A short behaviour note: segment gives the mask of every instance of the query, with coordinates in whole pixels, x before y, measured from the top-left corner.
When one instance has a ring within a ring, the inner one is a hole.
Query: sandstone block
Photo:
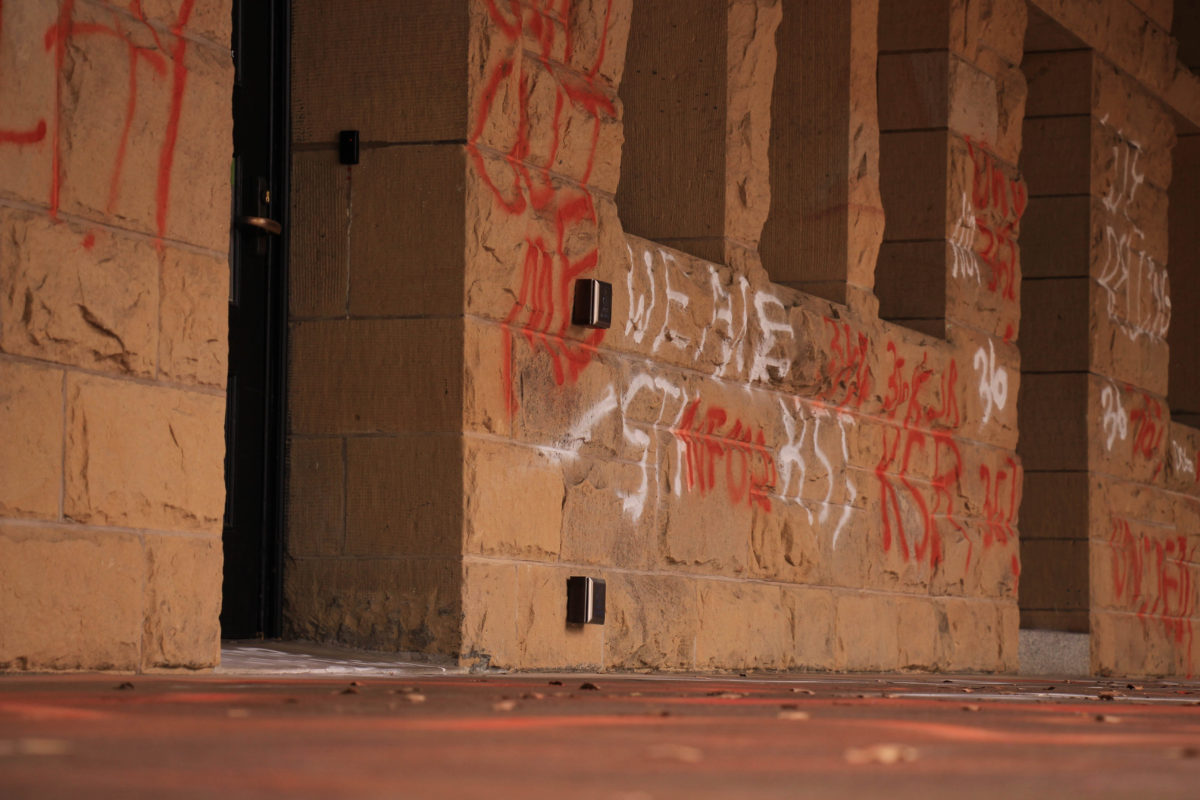
[[[176,382],[225,388],[228,369],[229,266],[226,260],[168,248],[162,265],[159,360],[159,373],[162,378]]]
[[[350,438],[346,444],[346,530],[345,551],[347,555],[383,557],[412,556],[454,556],[462,551],[463,481],[463,447],[461,438],[455,434],[387,437]]]
[[[72,374],[67,381],[66,470],[64,512],[68,518],[79,522],[165,530],[181,530],[218,534],[224,509],[224,439],[225,397]]]
[[[784,607],[780,588],[771,585],[704,580],[697,585],[699,617],[703,622],[696,632],[696,668],[702,670],[787,669],[793,662],[794,649],[792,620]]]
[[[285,632],[291,637],[321,642],[335,642],[353,647],[393,652],[418,652],[456,657],[460,651],[463,613],[462,568],[460,559],[352,559],[303,558],[289,560],[284,571]]]
[[[604,661],[606,668],[616,670],[684,670],[692,668],[697,634],[700,626],[696,582],[693,578],[611,573],[607,577],[607,604]]]
[[[146,20],[169,29],[180,25],[188,34],[208,39],[215,46],[224,47],[231,39],[231,16],[228,0],[203,0],[190,6],[182,0],[142,0],[141,5],[142,14]],[[185,7],[189,9],[189,13],[184,13]]]
[[[578,569],[545,565],[524,564],[517,566],[517,642],[521,668],[598,670],[603,667],[605,626],[567,624],[566,619],[566,583],[569,576],[578,573]]]
[[[355,316],[452,316],[461,313],[463,302],[465,214],[464,191],[466,165],[462,148],[454,144],[437,145],[407,145],[364,150],[352,184],[353,222],[349,234],[349,311]]]
[[[302,66],[293,85],[292,129],[297,142],[334,142],[339,129],[359,129],[367,142],[394,142],[462,139],[468,131],[468,72],[462,68],[468,57],[470,3],[398,6],[385,0],[356,0],[343,6],[335,17],[329,17],[326,6],[320,2],[299,2],[293,9],[292,63]],[[396,49],[396,42],[405,42],[403,54]],[[415,59],[423,65],[419,70],[410,68]]]
[[[520,654],[517,621],[518,565],[514,563],[467,558],[463,565],[462,637],[460,661],[474,668],[520,664]],[[565,613],[565,585],[563,608]]]
[[[202,669],[215,667],[220,659],[220,637],[219,618],[222,599],[222,544],[214,538],[148,535],[145,539],[146,567],[145,600],[141,668],[147,670],[170,668]]]
[[[287,553],[293,557],[342,555],[344,551],[346,510],[345,441],[340,438],[311,438],[293,437],[289,440],[288,457],[286,526],[287,530]]]
[[[792,630],[793,649],[789,659],[789,669],[832,669],[835,665],[835,634],[836,600],[833,592],[827,589],[785,586],[780,588],[784,611],[788,614]]]
[[[55,56],[43,46],[45,33],[54,27],[59,10],[57,4],[31,3],[10,4],[4,12],[3,27],[0,31],[0,74],[6,76],[0,88],[0,108],[4,109],[0,124],[0,129],[5,135],[5,144],[0,147],[0,171],[5,177],[0,195],[43,206],[49,205],[52,189],[53,131],[56,88]]]
[[[885,670],[899,667],[900,646],[898,610],[896,596],[879,594],[866,595],[850,593],[837,595],[836,610],[834,659],[838,669],[853,671]]]
[[[939,607],[928,598],[900,596],[895,597],[897,630],[896,639],[899,650],[895,662],[903,669],[934,670],[941,664],[943,650],[947,649],[945,633],[939,628],[945,617]]]
[[[0,523],[0,617],[5,636],[0,637],[0,670],[54,669],[97,670],[136,670],[141,663],[145,563],[142,542],[134,535],[81,529],[75,526],[40,526]]]
[[[1093,609],[1090,615],[1091,633],[1091,669],[1094,674],[1105,676],[1115,675],[1128,676],[1161,676],[1173,673],[1174,652],[1160,638],[1155,636],[1156,630],[1152,623],[1134,614],[1097,610]]]
[[[669,491],[669,483],[664,481],[656,464],[649,461],[653,448],[648,446],[645,465],[582,459],[564,470],[565,494],[562,500],[561,559],[572,563],[598,565],[618,565],[623,568],[642,569],[649,567],[658,546],[656,514],[660,494]]]
[[[172,35],[162,36],[141,24],[113,18],[101,7],[77,4],[72,11],[73,28],[60,45],[64,48],[63,93],[75,101],[63,105],[59,126],[60,162],[60,207],[65,211],[104,220],[115,225],[194,244],[222,253],[228,248],[229,188],[227,166],[231,156],[232,119],[229,100],[232,66],[228,49],[193,45]],[[140,68],[136,82],[129,78],[131,46],[144,50],[151,69]],[[80,34],[90,24],[117,25],[119,37]],[[133,165],[158,165],[156,169],[138,169]],[[170,51],[160,51],[155,37]],[[178,132],[171,140],[168,131]]]
[[[1012,624],[1012,615],[1000,614],[1000,609],[1011,606],[990,601],[962,598],[946,598],[942,603],[948,629],[944,640],[947,645],[944,666],[948,671],[993,671],[1005,668],[1006,661],[1002,656],[1003,652],[1016,653],[1017,628]]]
[[[3,245],[0,249],[0,278],[8,289],[4,294],[0,344],[3,351],[110,372],[123,372],[146,377],[153,377],[158,344],[159,265],[153,248],[147,242],[102,233],[96,236],[91,250],[84,246],[84,232],[67,224],[55,225],[44,217],[5,209],[0,215]]]
[[[292,319],[343,316],[348,309],[348,287],[351,185],[353,168],[339,164],[334,149],[325,150],[297,151],[292,154],[291,191],[291,219],[289,259],[289,315]]]
[[[494,323],[474,317],[464,317],[463,424],[466,431],[508,436],[512,432],[508,404],[511,389],[506,389],[506,380],[511,380],[511,346],[506,353],[506,333],[499,323]]]
[[[564,499],[564,486],[561,468],[542,451],[515,445],[497,443],[472,437],[465,440],[463,456],[464,528],[466,552],[471,554],[496,555],[542,560],[555,559],[560,552]]]
[[[346,320],[301,322],[292,326],[290,348],[291,433],[302,434],[350,433],[455,432],[461,427],[462,321],[453,319],[397,320]]]
[[[631,4],[622,0],[616,0],[610,3],[605,0],[581,0],[571,4],[569,21],[572,38],[572,57],[569,64],[581,71],[596,75],[615,86],[620,83],[624,70],[626,47],[631,18]]]
[[[62,482],[63,398],[63,376],[60,371],[0,359],[0,427],[6,431],[6,445],[0,455],[0,513],[10,516],[50,519],[58,517]]]
[[[751,573],[766,579],[799,584],[828,584],[830,580],[831,531],[837,531],[844,512],[843,508],[835,507],[812,509],[793,502],[773,502],[770,512],[756,510],[752,517],[750,556]]]

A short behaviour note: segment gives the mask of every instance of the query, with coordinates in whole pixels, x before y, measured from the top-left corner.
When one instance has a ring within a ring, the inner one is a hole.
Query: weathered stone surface
[[[152,246],[145,241],[101,232],[86,240],[84,231],[71,225],[56,225],[44,217],[3,208],[0,214],[0,278],[6,289],[3,295],[3,319],[0,323],[0,347],[7,352],[110,372],[125,372],[146,377],[154,376],[158,342],[159,264]]]
[[[462,440],[457,434],[351,438],[346,442],[346,555],[369,557],[453,556],[462,552],[464,455]]]
[[[397,652],[413,652],[457,656],[462,638],[462,567],[460,559],[334,559],[306,558],[288,560],[284,570],[284,592],[286,636],[321,642],[335,642],[350,646]]]
[[[63,93],[74,101],[62,105],[56,134],[60,151],[60,209],[151,234],[196,244],[221,253],[227,249],[229,230],[229,188],[227,171],[213,166],[227,164],[231,158],[232,122],[228,88],[232,81],[232,66],[228,49],[201,46],[112,14],[90,3],[72,6],[72,26],[58,29],[63,55]],[[138,66],[137,78],[129,78],[131,47],[143,50],[151,70]],[[92,24],[117,27],[119,36],[85,34]]]
[[[899,665],[899,622],[895,598],[889,595],[877,594],[865,595],[848,593],[838,595],[836,602],[835,643],[834,653],[836,668],[853,671],[896,669]]]
[[[173,249],[166,249],[162,263],[159,353],[159,376],[175,382],[225,388],[228,370],[229,267],[226,260]]]
[[[78,522],[164,530],[183,530],[218,534],[224,508],[224,439],[225,397],[83,375],[67,376],[66,468],[64,514]]]
[[[470,437],[464,440],[463,464],[464,520],[464,538],[466,553],[548,560],[558,556],[561,546],[564,489],[561,469],[542,451]]]
[[[514,563],[476,559],[468,557],[463,562],[462,607],[463,622],[460,661],[466,666],[478,669],[520,663],[519,639],[517,629],[518,565]]]
[[[136,670],[141,664],[145,562],[142,543],[136,535],[64,526],[40,526],[0,522],[0,630],[0,670],[72,669],[77,670]]]
[[[783,599],[778,586],[757,583],[704,580],[697,583],[699,618],[702,622],[696,633],[696,669],[705,670],[763,669],[774,670],[786,669],[792,664],[794,647],[791,619],[780,612]]]
[[[829,669],[837,667],[834,657],[834,632],[836,603],[833,592],[826,589],[786,586],[781,586],[783,606],[791,620],[793,649],[788,664],[788,669]]]
[[[0,185],[0,196],[44,206],[49,205],[52,192],[53,133],[56,90],[55,85],[54,54],[43,47],[45,33],[54,27],[58,11],[57,4],[33,2],[10,3],[4,8],[0,40],[0,73],[6,77],[0,85],[0,172],[4,177]]]
[[[230,41],[232,20],[229,0],[207,0],[197,3],[189,3],[184,0],[141,0],[140,7],[145,19],[170,30],[181,28],[190,35],[203,37],[211,41],[214,46],[223,47]]]
[[[62,483],[63,397],[63,373],[58,370],[0,359],[0,428],[6,431],[6,445],[0,453],[0,515],[52,519],[58,517]]]
[[[567,624],[566,619],[566,583],[569,576],[579,573],[579,569],[546,565],[522,564],[517,567],[516,623],[519,664],[526,668],[601,669],[604,656],[604,626]]]
[[[215,667],[220,661],[220,635],[219,616],[222,599],[222,544],[214,538],[147,534],[145,538],[146,569],[145,578],[145,614],[143,628],[141,668],[147,670],[177,668],[201,669]]]
[[[636,575],[624,573],[608,573],[606,583],[605,668],[616,670],[683,670],[694,668],[694,661],[697,632],[701,626],[696,593],[696,581],[686,577],[670,577],[662,575]]]
[[[340,438],[314,438],[292,437],[289,442],[288,453],[286,526],[287,532],[287,553],[293,557],[343,555],[345,545],[346,502],[345,441]]]

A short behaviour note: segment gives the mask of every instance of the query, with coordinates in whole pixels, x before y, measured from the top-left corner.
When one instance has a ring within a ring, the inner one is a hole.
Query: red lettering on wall
[[[829,350],[830,357],[823,370],[828,386],[818,393],[817,399],[834,405],[838,408],[860,408],[869,394],[871,375],[868,361],[869,339],[864,333],[853,334],[849,323],[840,323],[827,317],[823,319],[832,334]]]
[[[1189,567],[1197,553],[1189,549],[1187,535],[1178,535],[1161,538],[1134,532],[1128,520],[1114,515],[1109,541],[1112,552],[1112,567],[1114,600],[1136,613],[1143,623],[1159,625],[1169,641],[1188,652],[1187,670],[1190,676],[1193,671],[1191,656],[1194,634],[1192,617],[1195,611],[1195,592]]]
[[[940,381],[941,407],[922,401],[923,391],[934,377],[934,371],[927,367],[927,354],[905,377],[903,360],[892,341],[887,348],[893,359],[893,369],[884,405],[887,418],[894,421],[901,406],[906,410],[900,427],[889,433],[889,427],[882,428],[883,453],[875,469],[881,492],[882,529],[884,551],[890,551],[894,541],[906,561],[914,558],[935,568],[943,559],[944,550],[939,520],[943,519],[961,534],[964,530],[955,518],[954,495],[963,473],[962,454],[948,431],[928,428],[931,423],[958,425],[956,362],[951,361]],[[913,456],[923,457],[927,447],[932,451],[932,479],[922,480],[911,474]],[[906,530],[897,481],[919,517],[919,530]]]
[[[493,66],[481,93],[480,105],[467,145],[472,165],[493,196],[496,207],[511,215],[531,213],[553,219],[553,242],[532,231],[528,234],[519,292],[503,323],[503,378],[506,406],[511,416],[519,407],[513,384],[512,353],[514,332],[520,333],[535,351],[541,348],[550,356],[556,383],[573,382],[591,362],[606,331],[598,328],[581,341],[566,336],[570,322],[570,290],[576,278],[596,268],[600,254],[596,246],[573,258],[568,253],[568,241],[579,232],[595,232],[597,218],[592,193],[586,188],[593,168],[603,118],[616,116],[614,104],[595,82],[606,52],[602,46],[593,65],[585,75],[550,63],[559,27],[564,31],[565,61],[571,58],[570,0],[538,2],[509,0],[507,17],[494,0],[485,0],[489,17],[509,43],[517,48],[526,29],[538,41],[538,61],[555,82],[555,102],[548,149],[541,166],[531,166],[530,71],[512,55]],[[575,184],[552,181],[551,167],[555,164],[564,128],[563,114],[568,103],[592,117],[590,148],[582,174],[568,176]],[[520,123],[515,141],[506,153],[491,152],[481,141],[501,86],[516,73]],[[503,161],[512,177],[499,185],[489,172],[485,151]],[[608,0],[601,40],[606,41],[612,0]]]
[[[986,241],[979,253],[981,260],[991,268],[991,277],[987,285],[988,291],[1000,294],[1003,299],[1015,302],[1015,281],[1017,261],[1016,228],[1028,204],[1027,188],[1021,180],[1007,178],[997,161],[979,144],[967,137],[966,142],[973,166],[972,205],[976,212],[975,225]]]
[[[1010,456],[1006,461],[1007,469],[997,470],[993,484],[990,468],[986,465],[980,465],[980,478],[984,485],[985,497],[984,509],[985,527],[983,546],[985,550],[994,544],[1008,545],[1010,541],[1016,542],[1016,534],[1012,525],[1019,507],[1022,478],[1020,468]],[[1017,554],[1012,555],[1011,567],[1014,577],[1019,577],[1020,566]],[[1010,485],[1006,492],[1003,488],[1006,482]],[[970,557],[969,550],[967,562],[969,567]]]
[[[31,144],[42,141],[46,137],[47,127],[45,119],[39,119],[32,127],[25,129],[16,129],[0,128],[0,144],[9,144],[22,145]],[[0,37],[3,33],[3,0],[0,0]]]
[[[686,484],[689,491],[696,491],[705,496],[722,482],[718,470],[718,463],[724,461],[723,480],[731,504],[758,507],[765,511],[771,511],[770,493],[776,485],[776,469],[773,457],[766,447],[764,431],[760,428],[756,429],[738,419],[729,424],[727,411],[714,405],[700,415],[701,402],[698,398],[685,409],[673,433],[684,446],[686,458]]]

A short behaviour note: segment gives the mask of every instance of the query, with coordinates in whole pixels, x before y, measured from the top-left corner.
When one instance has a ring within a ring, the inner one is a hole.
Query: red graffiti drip
[[[502,59],[491,69],[480,97],[480,105],[467,145],[469,159],[500,210],[514,216],[534,211],[540,219],[552,218],[555,239],[551,248],[542,235],[527,233],[520,291],[504,321],[502,374],[507,412],[514,416],[519,405],[512,372],[514,334],[520,333],[533,350],[543,350],[550,356],[555,383],[574,382],[594,358],[607,330],[594,329],[581,341],[568,336],[570,324],[570,289],[576,279],[598,267],[599,253],[597,246],[574,258],[568,252],[568,243],[582,228],[593,234],[598,223],[593,196],[587,186],[594,166],[602,118],[615,116],[615,104],[595,82],[604,56],[603,45],[592,68],[583,77],[551,63],[560,25],[563,31],[566,61],[572,52],[570,1],[523,4],[520,0],[509,0],[507,17],[494,0],[484,0],[490,19],[509,42],[517,46],[526,31],[538,42],[539,63],[554,80],[556,94],[548,149],[540,166],[531,165],[532,122],[529,114],[531,74],[513,58]],[[517,137],[506,154],[492,153],[512,172],[511,186],[503,190],[490,172],[482,139],[502,85],[517,73],[518,114]],[[556,185],[552,172],[558,160],[568,104],[591,115],[593,125],[590,148],[584,168],[571,185]],[[601,41],[606,41],[612,4],[609,0]]]
[[[735,506],[743,505],[769,512],[772,508],[770,496],[775,487],[777,474],[774,460],[766,447],[764,431],[760,428],[756,430],[737,419],[729,427],[727,411],[719,407],[711,407],[700,416],[701,400],[698,398],[687,406],[672,433],[684,446],[687,488],[704,496],[719,486],[717,463],[724,460],[724,482],[730,502]]]
[[[871,373],[868,359],[869,338],[861,332],[855,337],[848,323],[839,324],[826,316],[824,323],[833,332],[829,349],[830,358],[822,371],[827,385],[817,396],[819,400],[833,404],[838,408],[860,408],[867,398],[870,388]]]

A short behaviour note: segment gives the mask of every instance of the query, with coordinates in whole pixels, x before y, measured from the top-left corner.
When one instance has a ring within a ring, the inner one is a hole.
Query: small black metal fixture
[[[567,579],[567,622],[574,624],[604,624],[605,616],[605,580],[578,576],[572,576]]]
[[[344,165],[357,165],[359,162],[359,130],[344,130],[339,132],[338,146],[339,162]]]
[[[572,320],[572,324],[595,328],[610,328],[612,315],[612,284],[594,279],[581,279],[576,281]]]

